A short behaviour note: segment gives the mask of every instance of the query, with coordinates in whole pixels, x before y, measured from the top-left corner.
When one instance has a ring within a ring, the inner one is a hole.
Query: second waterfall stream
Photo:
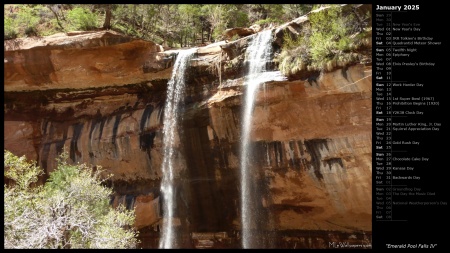
[[[263,83],[274,80],[283,80],[284,78],[279,71],[268,71],[267,66],[272,60],[272,34],[270,29],[257,34],[249,45],[246,51],[246,60],[248,63],[248,70],[245,80],[245,96],[243,106],[240,158],[240,174],[241,204],[242,248],[262,248],[263,239],[260,232],[269,222],[263,214],[261,203],[261,194],[257,176],[259,172],[254,169],[252,165],[253,151],[251,144],[251,129],[255,99],[258,90]]]

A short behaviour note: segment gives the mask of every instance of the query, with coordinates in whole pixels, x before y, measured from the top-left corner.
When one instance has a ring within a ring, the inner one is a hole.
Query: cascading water
[[[174,183],[178,176],[177,171],[175,167],[176,147],[180,142],[178,130],[178,121],[180,113],[180,105],[182,105],[184,100],[185,84],[186,70],[189,65],[190,61],[197,49],[191,49],[179,51],[173,69],[171,78],[168,83],[167,96],[164,109],[163,146],[163,156],[162,171],[163,175],[161,185],[161,190],[163,198],[163,212],[164,214],[162,228],[162,235],[159,244],[159,248],[174,248],[178,246],[177,239],[175,233],[176,197],[174,191],[175,190]]]
[[[257,34],[248,47],[246,53],[249,64],[249,68],[245,83],[246,85],[246,91],[244,108],[242,122],[240,169],[241,185],[241,205],[242,243],[242,248],[261,248],[261,242],[255,232],[261,228],[261,224],[263,224],[261,210],[261,199],[258,192],[257,177],[258,172],[251,168],[251,159],[254,155],[250,145],[250,140],[252,116],[254,105],[255,96],[260,85],[265,82],[273,80],[286,80],[279,71],[274,71],[270,72],[266,71],[266,64],[271,61],[272,48],[271,41],[272,37],[271,30],[267,30]]]

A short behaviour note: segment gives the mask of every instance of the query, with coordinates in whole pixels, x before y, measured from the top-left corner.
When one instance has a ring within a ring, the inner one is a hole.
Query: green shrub
[[[127,210],[123,205],[114,210],[108,203],[113,190],[103,185],[104,179],[102,168],[98,166],[96,171],[84,164],[71,165],[67,163],[68,154],[65,152],[59,157],[57,169],[51,173],[48,181],[43,185],[37,186],[33,185],[43,173],[42,169],[37,166],[35,162],[28,162],[24,156],[18,157],[5,149],[4,154],[4,177],[10,181],[4,185],[4,248],[37,248],[41,249],[48,248],[136,248],[138,241],[136,237],[138,232],[129,227],[134,223],[135,215],[133,210]]]
[[[280,24],[280,19],[274,18],[266,18],[268,19],[264,19],[256,21],[255,24],[257,24],[263,26],[273,23],[271,24],[278,24],[276,25]]]
[[[5,17],[4,20],[4,40],[17,38],[18,34],[17,30],[17,26],[13,19],[8,17]]]
[[[355,50],[364,45],[361,41],[365,36],[360,34],[353,36],[358,32],[358,28],[361,24],[357,22],[352,12],[348,11],[344,14],[343,8],[337,5],[333,5],[326,9],[309,15],[309,25],[304,24],[302,30],[297,38],[293,38],[287,29],[283,38],[284,40],[281,53],[276,58],[279,64],[280,69],[284,74],[291,75],[303,70],[330,70],[338,66],[344,66],[350,63],[358,61],[359,57]],[[351,6],[346,7],[351,9]]]
[[[36,15],[35,11],[32,7],[23,6],[18,13],[17,18],[17,22],[18,26],[24,29],[24,31],[25,35],[30,36],[34,36],[38,35],[37,28],[40,18]]]
[[[70,23],[72,24],[72,28],[78,30],[92,30],[98,27],[97,17],[95,13],[91,12],[84,8],[80,7],[77,7],[69,11],[67,15]]]
[[[282,73],[288,75],[294,74],[302,70],[310,69],[312,64],[311,51],[312,46],[310,39],[311,33],[311,29],[310,24],[306,23],[301,29],[298,35],[295,35],[286,30],[283,36],[283,44],[281,53],[274,60],[279,63],[279,67]]]
[[[352,16],[348,16],[344,17],[342,14],[342,10],[339,6],[333,5],[333,6],[325,10],[311,14],[309,18],[311,23],[312,30],[310,39],[312,47],[311,52],[312,61],[315,67],[323,70],[330,60],[334,59],[339,55],[344,53],[350,49],[350,40],[348,36],[350,36],[347,24],[350,24]]]

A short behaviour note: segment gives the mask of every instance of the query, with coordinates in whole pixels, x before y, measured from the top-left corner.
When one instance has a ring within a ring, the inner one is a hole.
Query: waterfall
[[[178,129],[179,125],[178,121],[180,113],[180,108],[183,104],[184,99],[186,70],[189,65],[191,58],[198,49],[194,48],[192,49],[179,51],[173,69],[171,78],[168,83],[167,96],[164,109],[163,146],[163,156],[162,171],[163,175],[161,185],[161,191],[163,198],[163,212],[164,214],[162,226],[162,235],[159,244],[159,248],[173,248],[177,247],[177,239],[175,236],[175,226],[178,225],[175,219],[176,211],[175,181],[178,177],[179,168],[176,168],[177,147],[181,146]]]
[[[262,224],[269,221],[262,221],[263,218],[261,210],[261,197],[258,191],[257,179],[258,171],[252,168],[251,160],[254,155],[250,145],[251,125],[255,96],[261,83],[273,80],[286,80],[279,71],[266,71],[266,66],[271,60],[272,48],[271,41],[272,37],[271,30],[267,30],[257,34],[249,45],[246,51],[247,59],[249,63],[249,67],[245,82],[246,87],[244,105],[242,117],[242,127],[240,161],[241,197],[241,214],[242,236],[242,248],[262,248],[261,241],[255,232],[262,229]]]

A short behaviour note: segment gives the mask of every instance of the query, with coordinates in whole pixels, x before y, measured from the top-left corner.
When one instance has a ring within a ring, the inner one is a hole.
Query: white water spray
[[[173,248],[177,246],[175,234],[175,206],[176,201],[174,193],[174,180],[178,177],[174,162],[176,157],[176,149],[180,141],[178,130],[178,123],[180,108],[184,101],[186,68],[189,66],[190,60],[197,50],[196,48],[187,50],[179,51],[173,69],[171,78],[168,83],[167,96],[164,109],[163,146],[163,156],[162,171],[163,175],[161,185],[161,190],[163,198],[163,210],[164,214],[162,228],[162,235],[159,244],[159,248]]]
[[[247,49],[246,53],[249,64],[249,69],[246,78],[246,88],[245,101],[242,124],[240,168],[241,184],[241,213],[242,235],[242,248],[256,248],[261,247],[253,231],[260,229],[258,224],[262,224],[261,219],[261,211],[259,208],[261,200],[257,190],[256,180],[258,171],[253,171],[250,160],[254,156],[250,145],[251,125],[255,96],[261,83],[269,81],[277,81],[286,80],[279,71],[266,72],[266,66],[271,60],[272,48],[271,41],[272,35],[270,29],[257,34]]]

